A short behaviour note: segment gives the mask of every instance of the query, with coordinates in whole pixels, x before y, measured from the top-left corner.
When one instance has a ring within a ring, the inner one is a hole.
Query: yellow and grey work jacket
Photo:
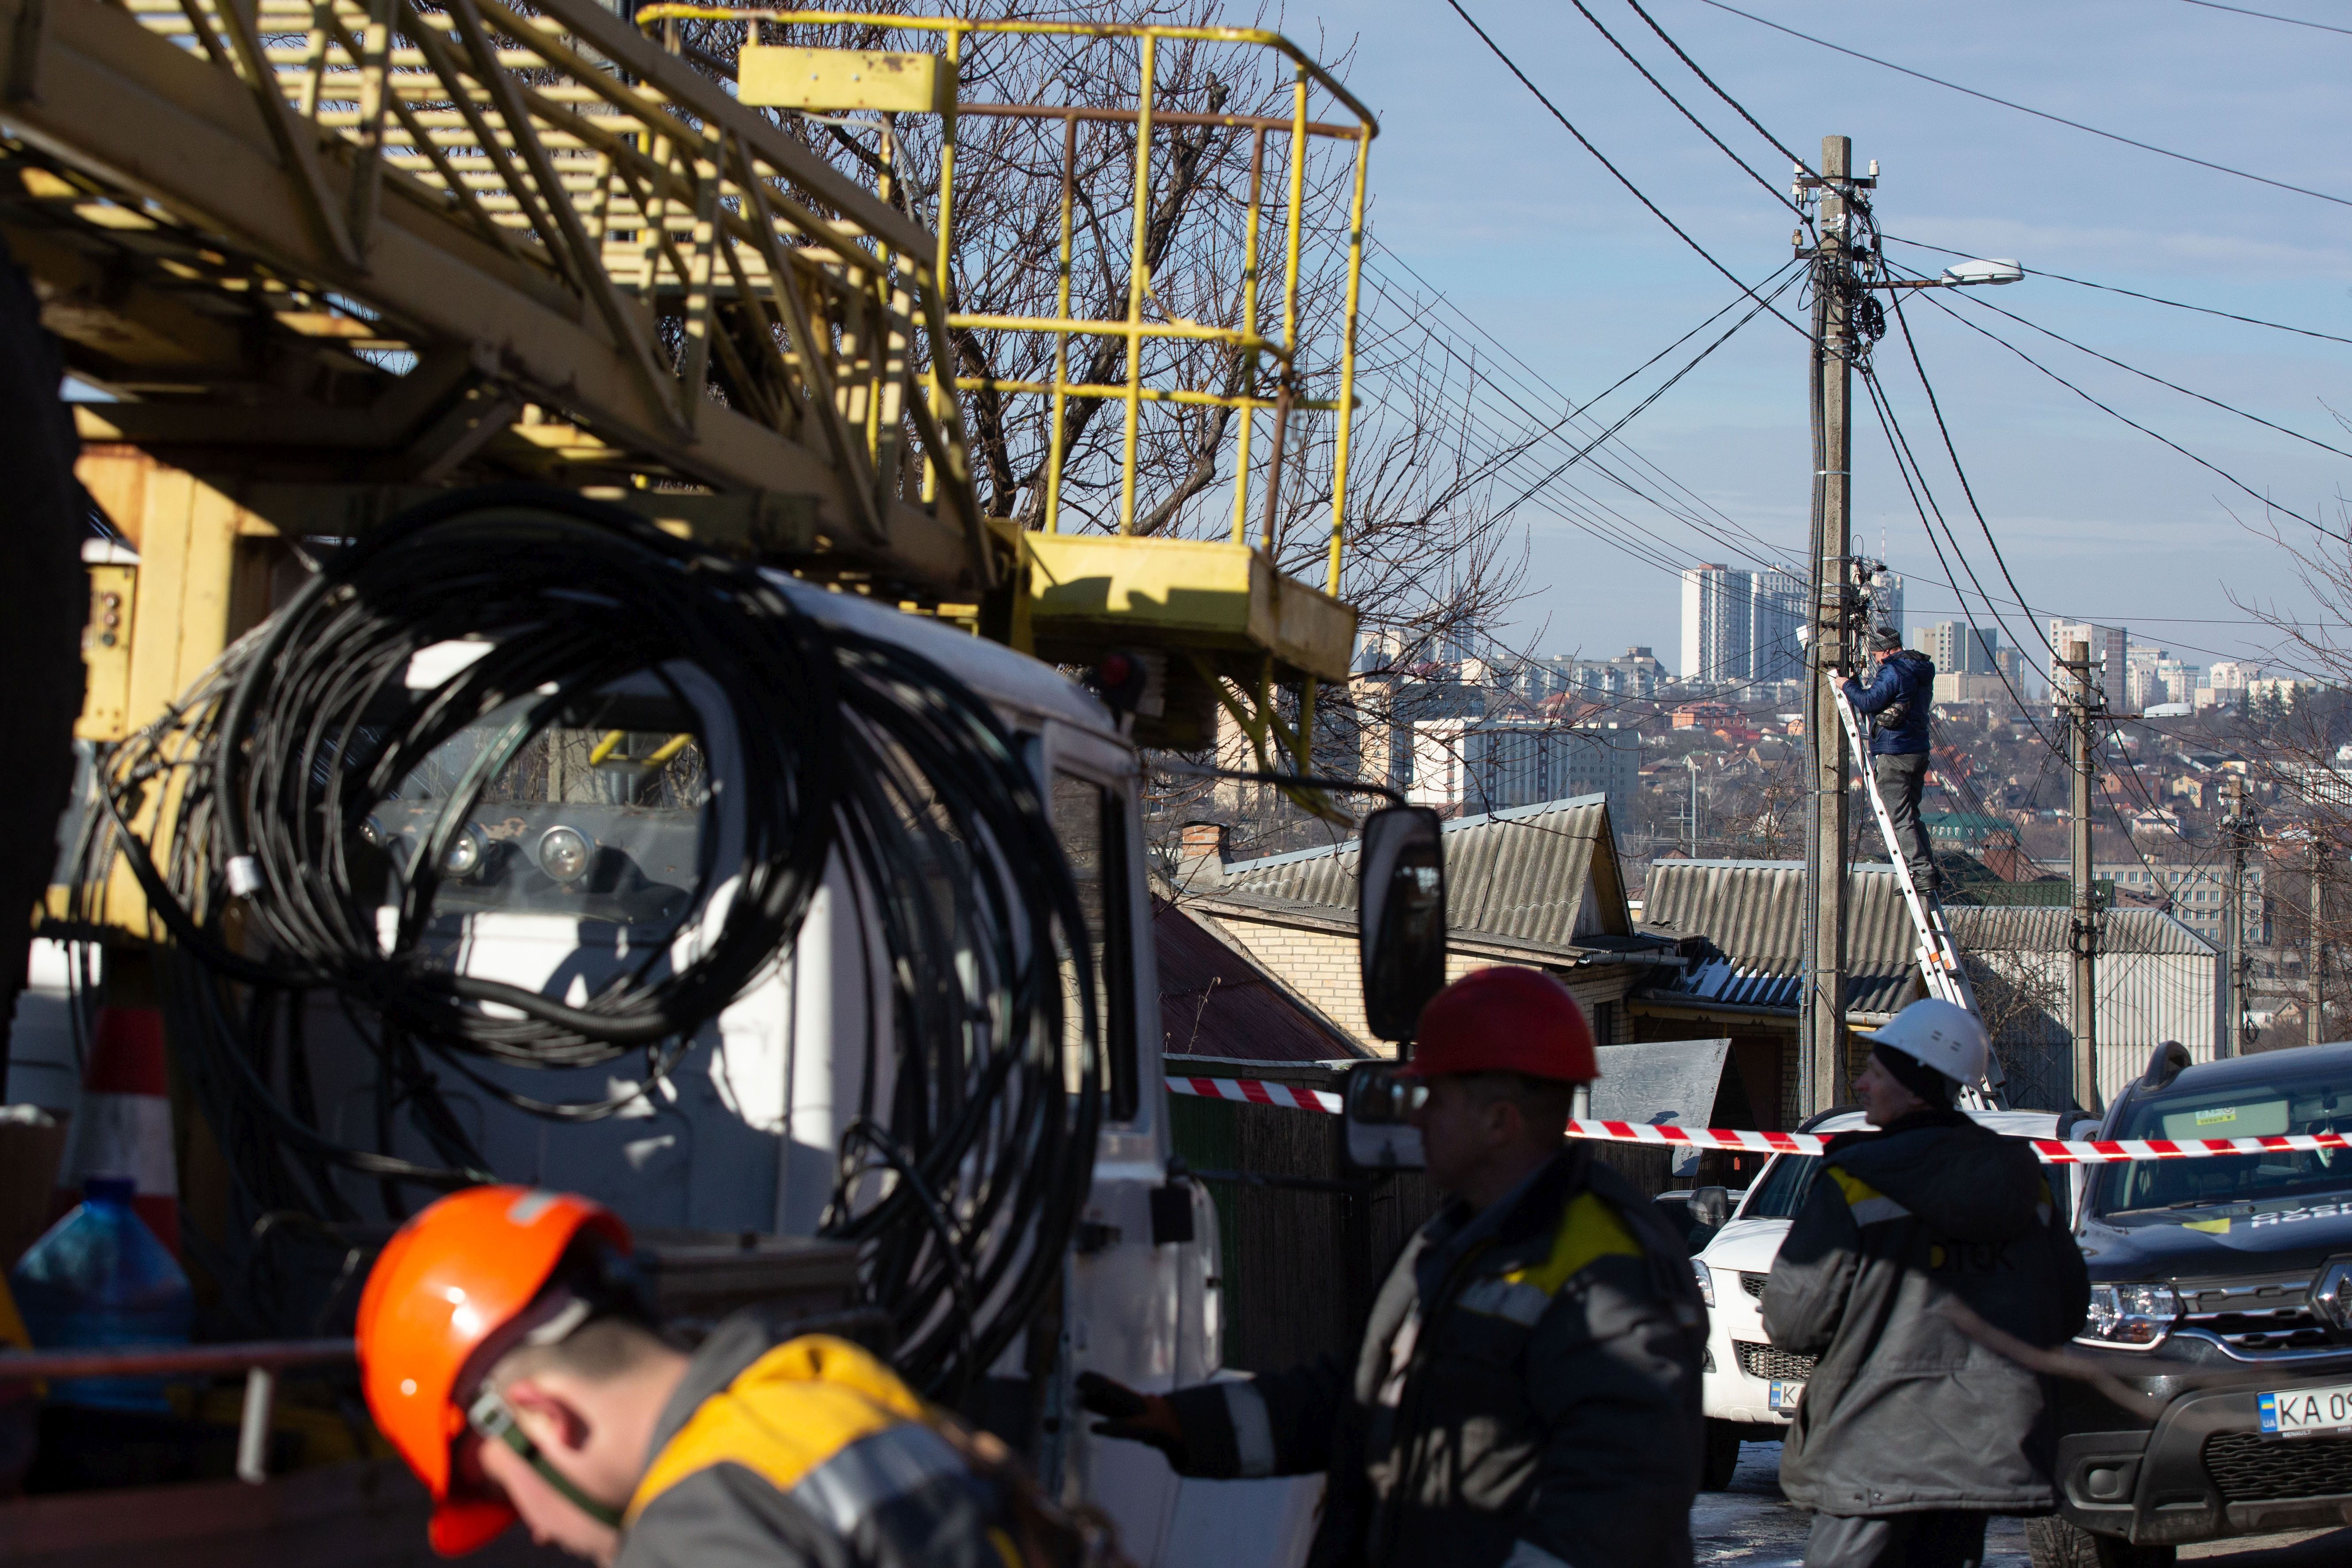
[[[1335,1355],[1291,1371],[1181,1389],[1171,1396],[1183,1436],[1182,1473],[1213,1478],[1328,1472],[1324,1510],[1307,1568],[1685,1568],[1693,1561],[1689,1522],[1701,1459],[1700,1375],[1706,1322],[1685,1247],[1649,1204],[1579,1143],[1481,1214],[1453,1205],[1410,1240],[1378,1296],[1353,1366]]]
[[[745,1314],[722,1324],[698,1353],[655,1430],[652,1461],[624,1517],[619,1568],[892,1568],[918,1563],[950,1568],[1040,1568],[1012,1510],[1007,1483],[977,1472],[961,1447],[935,1427],[922,1402],[875,1357],[845,1341],[814,1334],[776,1343],[757,1318]]]

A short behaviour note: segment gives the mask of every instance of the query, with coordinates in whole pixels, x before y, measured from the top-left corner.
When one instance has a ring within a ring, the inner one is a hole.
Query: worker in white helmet
[[[1994,1327],[2039,1348],[2062,1345],[2081,1328],[2090,1294],[2084,1264],[2038,1161],[2023,1141],[1999,1136],[1955,1109],[1959,1087],[1983,1079],[1990,1054],[1980,1021],[1955,1004],[1927,998],[1868,1036],[1872,1052],[1853,1088],[1873,1129],[1835,1135],[1777,1258],[1761,1301],[1764,1325],[1775,1346],[1819,1358],[1783,1449],[1780,1483],[1790,1499],[1815,1510],[1806,1568],[1975,1568],[1990,1516],[2046,1513],[2053,1508],[2054,1430],[2043,1380],[1969,1336],[1946,1309],[1956,1301]]]

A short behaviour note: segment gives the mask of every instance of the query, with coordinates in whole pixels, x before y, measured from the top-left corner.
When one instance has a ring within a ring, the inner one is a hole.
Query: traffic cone
[[[53,1207],[59,1216],[81,1201],[84,1182],[90,1176],[127,1177],[135,1184],[132,1209],[176,1258],[180,1250],[176,1165],[166,1072],[163,1020],[159,1009],[107,1005],[99,1010],[79,1105],[73,1116]]]

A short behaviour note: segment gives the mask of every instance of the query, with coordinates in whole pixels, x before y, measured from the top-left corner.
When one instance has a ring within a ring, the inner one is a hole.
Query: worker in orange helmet
[[[1109,1418],[1094,1431],[1156,1445],[1181,1474],[1222,1478],[1326,1472],[1328,1486],[1308,1568],[1684,1568],[1693,1561],[1689,1524],[1703,1455],[1700,1381],[1706,1318],[1683,1241],[1624,1181],[1564,1134],[1577,1087],[1600,1076],[1593,1036],[1573,995],[1537,969],[1496,966],[1458,979],[1423,1009],[1412,1060],[1397,1070],[1426,1089],[1416,1111],[1429,1176],[1453,1200],[1408,1243],[1378,1296],[1353,1365],[1336,1355],[1289,1372],[1146,1394],[1087,1373],[1078,1382],[1087,1408]]]
[[[1013,1568],[1077,1560],[1073,1532],[1041,1510],[987,1440],[962,1433],[931,1411],[885,1366],[854,1343],[816,1334],[783,1341],[751,1313],[728,1320],[690,1356],[656,1335],[634,1268],[628,1231],[613,1213],[575,1194],[488,1185],[443,1197],[395,1234],[371,1273],[357,1315],[363,1390],[375,1422],[431,1493],[430,1544],[445,1557],[478,1550],[520,1518],[537,1540],[619,1568],[746,1568],[808,1564],[836,1568],[940,1563],[959,1568]]]

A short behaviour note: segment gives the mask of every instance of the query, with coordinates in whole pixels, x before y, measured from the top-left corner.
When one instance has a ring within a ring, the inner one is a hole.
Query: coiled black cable
[[[524,1110],[568,1121],[607,1114],[636,1096],[578,1105],[520,1095],[485,1067],[574,1068],[644,1052],[651,1079],[790,946],[836,852],[879,943],[865,956],[887,1006],[868,1010],[864,1090],[824,1230],[862,1245],[866,1294],[897,1321],[902,1368],[926,1391],[954,1398],[1004,1349],[1053,1286],[1087,1187],[1103,1089],[1097,994],[1083,910],[1036,781],[989,704],[939,665],[891,641],[818,625],[787,581],[672,538],[633,515],[552,489],[513,487],[449,496],[404,516],[337,557],[266,626],[234,647],[164,721],[100,758],[100,798],[81,847],[81,916],[90,919],[117,849],[177,945],[164,988],[199,1106],[229,1155],[240,1223],[292,1212],[347,1222],[361,1213],[338,1170],[378,1184],[388,1217],[406,1212],[400,1190],[489,1180],[492,1168],[440,1096],[440,1068]],[[494,777],[533,740],[601,690],[650,675],[691,708],[670,674],[684,665],[720,693],[728,712],[699,715],[732,737],[712,805],[727,825],[698,835],[698,888],[669,933],[577,1003],[467,973],[428,938],[444,857]],[[323,1131],[309,1092],[301,1021],[309,994],[338,994],[377,1067],[374,1151],[350,1148]],[[382,863],[370,881],[364,826],[430,756],[486,721],[491,731],[391,886],[391,939],[380,928]],[[429,690],[406,688],[419,652],[459,640],[483,644],[481,656]],[[419,1165],[391,1152],[402,1118],[443,1165]],[[160,867],[148,837],[170,840]]]

